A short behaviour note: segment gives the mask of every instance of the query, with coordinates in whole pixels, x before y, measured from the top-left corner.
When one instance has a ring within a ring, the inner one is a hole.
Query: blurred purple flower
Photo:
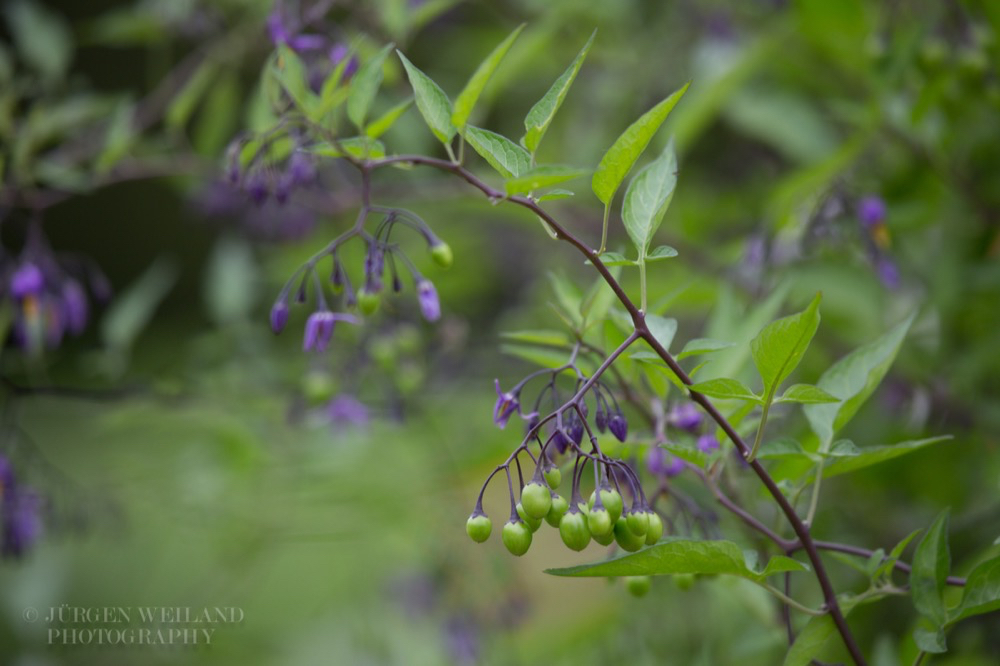
[[[619,412],[620,413],[613,414],[608,421],[608,428],[615,437],[621,442],[625,442],[627,436],[628,424],[623,414]]]
[[[14,272],[11,277],[9,286],[10,294],[16,299],[22,299],[32,296],[37,296],[41,293],[45,286],[45,279],[43,273],[34,263],[28,261],[21,264]]]
[[[509,392],[502,392],[500,388],[499,380],[495,379],[495,386],[498,398],[495,404],[493,419],[495,424],[502,429],[506,426],[509,419],[513,413],[519,409],[519,401],[517,396]]]
[[[430,322],[437,321],[441,315],[441,309],[438,295],[434,286],[429,280],[424,279],[419,282],[417,286],[417,293],[421,311],[425,319]]]
[[[329,51],[329,58],[334,66],[338,65],[348,54],[350,50],[344,45],[339,43],[332,46]],[[345,80],[350,78],[357,70],[359,66],[359,60],[353,55],[344,70],[343,77]]]
[[[685,463],[681,458],[669,453],[664,449],[658,446],[653,446],[647,454],[646,461],[647,468],[651,474],[671,478],[676,476],[685,470]]]
[[[857,210],[859,219],[863,225],[870,228],[882,223],[885,219],[887,211],[885,201],[876,195],[870,195],[862,198],[858,203]]]
[[[286,326],[289,315],[289,308],[287,303],[283,298],[273,304],[270,314],[270,321],[272,330],[275,334],[279,334]]]
[[[366,405],[350,395],[340,395],[331,400],[328,406],[328,414],[333,424],[357,427],[362,428],[367,426],[370,419],[369,411]]]
[[[876,272],[881,282],[889,289],[897,289],[900,283],[900,278],[898,269],[893,261],[888,256],[880,255],[876,260]]]
[[[686,402],[675,405],[669,414],[668,419],[671,424],[680,429],[690,432],[695,432],[700,426],[702,422],[702,415],[700,411],[695,405],[690,402]]]
[[[41,499],[32,489],[18,485],[12,466],[6,458],[0,455],[0,556],[17,558],[23,556],[27,550],[31,548],[40,536],[42,531],[41,512],[42,504]]]
[[[708,453],[720,449],[720,443],[713,434],[703,434],[697,440],[696,445],[697,449],[703,453]]]

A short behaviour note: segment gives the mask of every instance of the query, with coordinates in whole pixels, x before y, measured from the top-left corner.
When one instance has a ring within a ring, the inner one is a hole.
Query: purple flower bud
[[[281,333],[287,323],[289,316],[289,308],[287,302],[282,298],[273,304],[270,314],[270,322],[272,330],[275,334]]]
[[[291,182],[296,185],[304,185],[309,184],[316,178],[316,170],[312,159],[307,153],[300,151],[296,151],[289,160],[286,172],[291,179]]]
[[[620,413],[616,413],[609,418],[608,427],[612,434],[621,442],[625,442],[627,435],[628,426],[624,415]]]
[[[289,199],[293,186],[291,177],[286,173],[279,177],[274,190],[275,201],[280,205],[285,204]]]
[[[885,220],[887,209],[885,202],[879,197],[875,195],[870,195],[861,199],[858,204],[858,216],[862,224],[867,227],[873,227],[881,223]]]
[[[607,413],[598,405],[595,415],[595,425],[597,429],[600,433],[604,433],[606,431],[608,423]]]
[[[43,273],[34,263],[28,262],[24,262],[16,269],[11,278],[10,285],[10,292],[13,297],[17,299],[22,299],[29,296],[36,296],[41,293],[45,285],[45,281]]]
[[[684,471],[685,465],[684,461],[680,458],[669,453],[665,449],[655,446],[649,449],[646,459],[647,467],[651,474],[670,478],[678,475]]]
[[[290,36],[280,12],[276,7],[267,18],[267,27],[270,40],[275,45],[277,45],[288,42]]]
[[[572,441],[578,445],[582,442],[584,434],[584,425],[579,416],[574,414],[570,418],[567,431]]]
[[[569,441],[561,431],[556,431],[551,440],[552,444],[560,454],[564,453],[569,447]]]
[[[329,417],[334,425],[345,425],[357,427],[366,427],[369,421],[369,410],[365,405],[352,396],[346,395],[342,395],[334,398],[329,404],[327,409]]]
[[[313,351],[322,352],[326,350],[332,338],[336,319],[333,313],[329,311],[324,310],[315,312],[307,319],[305,330],[303,347],[304,351]]]
[[[876,262],[876,272],[881,282],[889,289],[896,289],[900,283],[900,278],[898,270],[894,262],[889,258],[885,256],[879,256]]]
[[[62,308],[67,330],[74,335],[80,334],[86,326],[88,314],[88,306],[85,292],[79,283],[74,280],[70,279],[63,283],[62,292]]]
[[[495,404],[493,420],[496,425],[503,429],[506,425],[510,417],[514,412],[519,410],[519,401],[517,396],[509,392],[503,392],[501,391],[498,379],[495,379],[495,386],[498,398]]]
[[[423,315],[426,320],[432,322],[436,321],[440,318],[441,312],[439,299],[434,285],[429,280],[421,280],[417,286],[417,291],[420,307]]]
[[[713,434],[703,434],[697,440],[696,445],[697,449],[703,453],[708,453],[720,449],[720,443]]]
[[[702,422],[702,417],[701,413],[696,406],[689,402],[676,405],[671,411],[668,418],[670,423],[680,429],[690,432],[696,431]]]

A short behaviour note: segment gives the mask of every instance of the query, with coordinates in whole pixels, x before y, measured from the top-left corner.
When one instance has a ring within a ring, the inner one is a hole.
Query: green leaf
[[[792,402],[796,403],[813,404],[839,402],[839,399],[813,385],[803,384],[796,384],[786,389],[781,397],[775,400],[776,403]]]
[[[336,108],[348,98],[352,91],[350,86],[342,85],[346,68],[355,55],[351,48],[327,76],[320,90],[318,106],[314,114],[318,123],[325,116]]]
[[[705,338],[696,338],[688,341],[682,350],[677,356],[678,361],[691,356],[711,353],[734,346],[733,343],[729,343]]]
[[[902,539],[890,552],[888,556],[877,568],[872,576],[873,580],[891,574],[895,567],[895,564],[901,556],[908,544],[923,530],[918,528]]]
[[[823,476],[827,478],[851,472],[914,452],[927,446],[952,439],[949,435],[918,440],[908,441],[892,445],[866,447],[859,449],[859,455],[848,458],[841,458],[827,463],[824,469]]]
[[[948,521],[949,513],[946,509],[938,516],[925,533],[915,550],[910,577],[910,585],[914,605],[919,613],[926,617],[937,627],[942,627],[947,621],[947,611],[944,603],[943,594],[950,567],[950,557],[948,543]]]
[[[623,254],[615,252],[606,252],[599,256],[603,264],[610,267],[615,266],[635,266],[637,262],[626,258]],[[586,260],[584,264],[591,265],[593,264],[590,260]]]
[[[763,443],[757,458],[776,458],[799,457],[810,460],[814,459],[818,460],[819,457],[804,450],[801,444],[796,440],[789,438],[781,438]]]
[[[827,452],[825,456],[836,458],[843,458],[856,457],[861,455],[861,450],[852,441],[844,439],[834,442]]]
[[[517,177],[509,178],[505,184],[506,193],[510,196],[518,194],[523,194],[574,179],[586,174],[586,170],[560,165],[541,165],[526,170]],[[530,166],[530,154],[529,156],[529,168]]]
[[[803,410],[812,428],[822,444],[830,443],[833,437],[854,415],[860,407],[874,391],[890,367],[906,334],[910,327],[915,315],[912,315],[879,339],[852,352],[838,361],[825,372],[817,383],[818,387],[842,400],[838,403],[806,406]]]
[[[318,120],[312,117],[319,105],[319,99],[311,90],[308,81],[307,71],[305,65],[297,53],[285,44],[280,44],[277,49],[277,57],[274,61],[272,68],[275,77],[298,108],[313,120]]]
[[[248,241],[237,236],[222,236],[217,242],[207,266],[207,273],[204,283],[204,297],[208,312],[214,322],[223,325],[248,320],[255,302],[257,291],[253,288],[256,284],[259,272],[252,249]]]
[[[680,379],[662,360],[655,352],[642,350],[630,354],[629,358],[638,362],[655,367],[665,374],[668,380],[676,386],[682,391],[687,390],[687,385],[683,383]],[[694,371],[688,374],[693,375]]]
[[[1000,555],[977,565],[968,576],[962,599],[958,607],[953,610],[949,619],[950,624],[969,617],[994,611],[1000,609]]]
[[[180,90],[171,100],[165,111],[164,119],[167,126],[172,129],[179,129],[185,125],[214,81],[219,70],[218,64],[213,60],[209,59],[202,62],[183,85]]]
[[[796,637],[794,642],[786,654],[783,666],[809,666],[814,657],[818,655],[826,643],[836,633],[836,626],[831,616],[827,613],[810,619]],[[858,602],[853,598],[837,597],[845,618]]]
[[[676,249],[670,246],[664,245],[660,245],[646,256],[646,261],[651,262],[660,261],[668,258],[672,258],[678,256],[678,253]]]
[[[572,344],[570,339],[564,332],[556,330],[523,330],[519,331],[500,332],[500,337],[517,342],[551,346],[569,346]]]
[[[413,98],[410,97],[387,111],[378,118],[372,121],[365,129],[365,134],[374,139],[378,138],[391,128],[394,123],[409,109],[413,102]]]
[[[524,28],[526,24],[521,24],[496,47],[479,66],[455,100],[454,110],[451,116],[451,123],[460,130],[464,128],[471,113],[480,95],[502,60],[520,33]]]
[[[622,133],[601,159],[592,179],[592,189],[601,202],[608,205],[622,182],[661,125],[688,88],[689,82],[648,111]]]
[[[414,65],[397,49],[398,54],[407,72],[408,77],[415,94],[417,107],[429,128],[438,140],[448,146],[457,131],[451,120],[453,111],[451,102],[442,89],[431,79]]]
[[[616,300],[614,292],[602,277],[597,277],[580,304],[580,313],[585,322],[597,323],[604,319],[608,311]],[[620,276],[620,269],[610,271],[615,280]]]
[[[373,57],[362,65],[355,74],[351,82],[350,93],[347,102],[347,116],[361,132],[365,130],[365,118],[375,98],[383,79],[383,68],[385,61],[394,45],[390,43],[384,47]]]
[[[802,312],[779,319],[767,325],[751,342],[751,351],[754,362],[763,381],[765,401],[769,402],[781,384],[798,365],[817,329],[820,321],[818,308],[821,297],[818,293],[808,307]]]
[[[176,281],[179,273],[176,265],[164,258],[158,258],[144,272],[141,276],[122,293],[117,295],[111,306],[102,318],[100,329],[101,338],[106,347],[121,352],[127,351],[132,345],[151,320],[155,311]]]
[[[339,139],[336,144],[328,142],[319,142],[303,149],[310,153],[325,157],[341,157],[348,156],[358,159],[376,159],[386,156],[384,143],[366,136]]]
[[[575,196],[575,193],[571,191],[562,189],[555,189],[538,197],[536,201],[540,202],[550,200],[556,200],[563,199]]]
[[[465,127],[464,136],[468,144],[478,153],[497,171],[506,178],[517,177],[531,168],[531,158],[527,151],[509,139],[491,131],[469,125]]]
[[[561,274],[554,272],[549,272],[549,279],[559,304],[566,315],[570,317],[571,323],[575,326],[579,326],[582,320],[579,314],[583,300],[583,295],[573,282]]]
[[[913,633],[914,640],[918,648],[924,652],[933,654],[937,654],[947,652],[946,640],[942,628],[934,629],[916,628]]]
[[[104,141],[104,145],[94,164],[95,171],[99,174],[107,174],[127,153],[134,142],[135,134],[133,123],[135,108],[133,104],[127,101],[123,101],[114,112],[109,121]]]
[[[672,140],[659,157],[641,170],[630,183],[624,198],[622,214],[623,222],[627,232],[638,252],[640,262],[646,256],[652,237],[659,226],[672,198],[677,178],[677,163]]]
[[[731,399],[746,400],[758,403],[761,403],[761,397],[757,395],[748,387],[738,380],[727,378],[718,378],[691,385],[690,390],[713,398],[722,399]]]
[[[10,29],[9,34],[13,39],[23,61],[45,78],[51,80],[62,78],[66,74],[72,58],[73,46],[73,38],[71,30],[64,17],[51,11],[41,3],[30,0],[16,0],[5,4],[4,13]]]
[[[645,317],[646,324],[653,336],[665,350],[669,351],[670,345],[676,333],[677,327],[677,320],[672,318],[666,318],[658,315],[650,314]]]
[[[584,60],[594,41],[597,31],[595,30],[567,70],[557,79],[546,93],[529,111],[524,121],[526,132],[522,140],[523,144],[530,152],[534,153],[566,96],[580,69]]]
[[[554,369],[562,366],[566,364],[568,353],[563,350],[558,350],[525,345],[513,344],[505,344],[500,346],[500,351],[505,354],[517,357],[544,368]]]
[[[759,583],[764,582],[767,577],[780,573],[809,570],[805,565],[793,559],[782,556],[774,556],[763,570],[751,567],[746,554],[735,543],[727,541],[691,540],[675,537],[667,537],[662,541],[639,552],[624,555],[600,562],[569,567],[545,570],[552,575],[570,577],[611,577],[649,575],[692,574],[719,574],[734,575]]]

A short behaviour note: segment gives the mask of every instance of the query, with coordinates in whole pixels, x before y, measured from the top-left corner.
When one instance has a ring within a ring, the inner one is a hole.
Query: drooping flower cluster
[[[693,403],[685,401],[674,405],[667,415],[666,424],[689,436],[696,436],[694,447],[698,452],[708,455],[720,449],[720,443],[713,433],[704,430],[706,424],[703,415]],[[651,447],[646,456],[646,466],[651,475],[667,479],[680,475],[687,467],[687,463],[680,457],[661,447]]]
[[[880,196],[870,195],[860,199],[857,205],[857,216],[864,234],[869,256],[876,273],[882,283],[889,289],[896,289],[900,283],[900,277],[898,268],[889,253],[891,238],[886,222],[888,208],[885,202]]]
[[[297,190],[310,188],[316,183],[317,175],[315,159],[306,149],[300,137],[292,136],[279,132],[273,132],[257,137],[240,137],[231,144],[227,152],[226,178],[230,185],[242,191],[256,206],[261,207],[272,198],[279,207],[283,207]]]
[[[42,502],[40,496],[29,487],[19,483],[11,463],[6,457],[0,454],[0,555],[6,558],[21,558],[35,543],[42,533],[42,522],[41,518]]]

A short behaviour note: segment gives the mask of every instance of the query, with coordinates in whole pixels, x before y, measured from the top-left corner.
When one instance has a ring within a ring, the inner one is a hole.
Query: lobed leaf
[[[664,245],[660,245],[646,256],[646,261],[649,262],[660,261],[668,258],[672,258],[678,256],[678,253],[676,249],[670,246]]]

